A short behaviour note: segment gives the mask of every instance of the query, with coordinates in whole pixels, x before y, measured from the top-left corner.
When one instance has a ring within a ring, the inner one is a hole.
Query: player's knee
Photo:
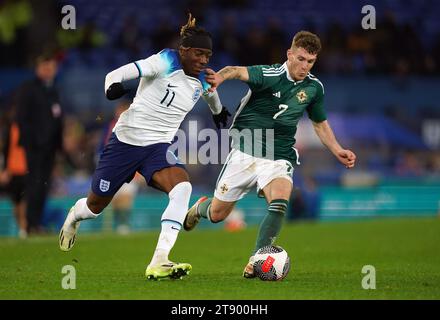
[[[110,201],[108,201],[105,199],[101,199],[92,197],[88,197],[87,200],[87,206],[91,212],[92,212],[95,214],[99,214],[106,208]]]
[[[192,186],[190,182],[186,181],[184,182],[178,183],[171,191],[169,194],[170,199],[177,198],[189,198],[191,195],[192,190]]]

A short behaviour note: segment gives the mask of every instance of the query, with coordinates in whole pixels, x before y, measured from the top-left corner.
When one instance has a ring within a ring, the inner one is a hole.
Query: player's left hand
[[[213,115],[213,119],[218,130],[219,128],[220,130],[220,124],[222,124],[224,128],[225,126],[226,128],[228,117],[231,116],[230,112],[228,111],[226,107],[223,106],[222,111],[217,115]]]
[[[121,82],[117,82],[110,85],[111,86],[107,89],[106,94],[107,99],[111,100],[115,100],[120,98],[130,91],[129,89],[125,89],[122,83]]]
[[[3,170],[5,171],[0,172],[0,185],[6,185],[10,182],[11,178],[11,176],[8,172],[7,170]]]
[[[355,166],[356,156],[352,151],[347,149],[343,149],[338,152],[337,155],[338,160],[348,169],[352,168]]]

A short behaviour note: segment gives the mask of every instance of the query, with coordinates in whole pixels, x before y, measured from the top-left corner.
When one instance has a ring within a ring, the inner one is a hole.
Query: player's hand
[[[0,172],[0,185],[6,185],[10,182],[11,178],[11,177],[8,171],[7,170],[3,170],[5,171]]]
[[[231,116],[231,115],[227,109],[223,105],[222,111],[217,115],[213,115],[213,119],[218,130],[219,128],[220,130],[220,124],[222,124],[224,128],[225,126],[226,128],[228,117]]]
[[[130,90],[124,88],[124,87],[121,82],[116,82],[118,83],[114,83],[107,89],[106,94],[107,99],[111,100],[115,100],[120,98],[124,95],[130,91]]]
[[[205,79],[211,86],[212,87],[207,90],[210,92],[214,92],[217,88],[224,80],[223,76],[211,69],[207,68],[206,70],[205,68]]]
[[[343,149],[337,153],[337,157],[340,162],[348,169],[352,168],[355,166],[356,156],[352,151],[347,149]]]

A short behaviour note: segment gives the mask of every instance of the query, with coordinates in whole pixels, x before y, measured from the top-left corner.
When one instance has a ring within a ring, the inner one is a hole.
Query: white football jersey
[[[134,62],[141,78],[136,95],[129,109],[122,113],[113,130],[120,141],[132,145],[145,146],[157,143],[171,143],[181,123],[203,94],[209,94],[205,91],[209,88],[209,84],[204,80],[203,73],[197,78],[186,75],[179,61],[178,51],[169,49],[165,49],[160,52],[144,60]]]

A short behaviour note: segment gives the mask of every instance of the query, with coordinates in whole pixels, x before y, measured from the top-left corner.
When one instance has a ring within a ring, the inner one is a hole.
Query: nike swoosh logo
[[[173,226],[171,226],[171,230],[172,229],[180,231],[180,229],[176,228]]]
[[[168,84],[169,89],[170,88],[175,88],[179,86],[173,86],[175,85]]]

